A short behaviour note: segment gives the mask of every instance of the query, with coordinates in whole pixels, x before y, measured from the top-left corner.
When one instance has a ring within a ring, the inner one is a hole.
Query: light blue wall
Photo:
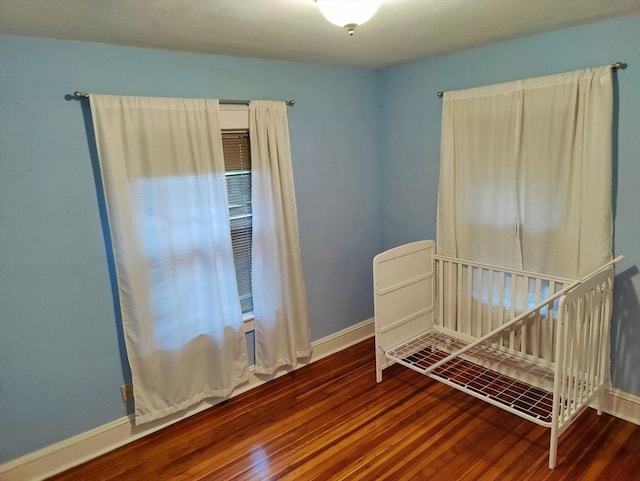
[[[544,75],[611,63],[618,60],[626,61],[629,67],[616,74],[617,104],[616,147],[614,151],[614,175],[615,252],[627,256],[617,267],[615,303],[612,330],[612,361],[614,386],[632,394],[640,395],[640,277],[637,267],[640,263],[640,82],[640,15],[633,15],[480,48],[471,49],[387,69],[381,73],[379,89],[387,133],[382,150],[381,190],[383,198],[383,243],[385,248],[424,238],[435,238],[439,160],[441,101],[436,95],[437,91],[458,89]]]
[[[279,99],[295,98],[296,106],[288,110],[302,250],[312,334],[314,341],[372,316],[371,258],[381,249],[377,189],[377,72],[372,70],[236,58],[6,36],[0,38],[0,463],[121,417],[127,412],[118,389],[129,377],[116,320],[82,103],[64,98],[75,90],[149,96]]]

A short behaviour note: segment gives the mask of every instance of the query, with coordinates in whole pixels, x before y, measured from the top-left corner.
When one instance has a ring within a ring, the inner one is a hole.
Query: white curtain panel
[[[312,351],[308,321],[305,288],[299,243],[298,227],[286,107],[285,102],[265,101],[251,101],[249,111],[250,138],[252,163],[252,200],[253,222],[252,277],[256,348],[255,373],[271,375],[279,368],[285,366],[295,367],[299,359],[309,357]]]
[[[446,93],[443,100],[440,183],[439,188],[437,238],[440,254],[573,278],[586,274],[611,259],[613,234],[611,201],[612,175],[612,75],[609,65],[566,73]]]
[[[128,358],[132,372],[136,423],[148,422],[189,407],[206,398],[226,396],[248,376],[248,358],[232,252],[222,148],[217,100],[126,97],[91,95],[90,101],[113,248],[122,318]]]

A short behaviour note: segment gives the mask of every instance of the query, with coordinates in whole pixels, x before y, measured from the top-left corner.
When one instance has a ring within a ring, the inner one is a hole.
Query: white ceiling
[[[0,33],[218,54],[308,62],[331,63],[380,68],[473,46],[482,45],[640,11],[640,0],[385,0],[372,20],[357,29],[355,36],[349,37],[343,29],[330,24],[321,16],[313,0],[0,0]]]

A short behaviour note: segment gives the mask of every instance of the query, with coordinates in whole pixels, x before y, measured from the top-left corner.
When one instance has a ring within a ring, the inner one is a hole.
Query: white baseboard
[[[640,396],[636,396],[614,388],[606,391],[604,402],[603,411],[614,416],[638,425],[640,425]]]
[[[17,481],[40,480],[71,468],[105,453],[166,427],[212,406],[211,403],[203,402],[197,406],[159,421],[149,423],[136,427],[131,416],[125,416],[86,432],[77,435],[0,465],[0,479],[4,481]],[[308,364],[312,363],[355,344],[374,335],[373,319],[368,319],[317,341],[313,342],[313,353]],[[237,396],[266,382],[251,373],[249,382],[237,389],[232,396]],[[286,370],[280,370],[276,377],[286,374]],[[297,368],[302,367],[307,364],[301,364]]]

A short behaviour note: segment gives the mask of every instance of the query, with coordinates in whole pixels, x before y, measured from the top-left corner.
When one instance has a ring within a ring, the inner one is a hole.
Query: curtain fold
[[[266,101],[251,101],[249,109],[249,116],[252,169],[252,199],[253,221],[252,278],[255,325],[255,373],[273,375],[278,368],[286,366],[296,367],[298,359],[309,357],[312,353],[308,321],[306,297],[298,233],[298,227],[286,107],[284,102]]]
[[[189,407],[208,397],[228,396],[235,386],[247,380],[248,359],[232,252],[222,149],[217,100],[154,98],[90,95],[90,102],[113,249],[126,346],[133,379],[136,423],[148,422]]]
[[[609,65],[584,70],[446,93],[443,100],[441,158],[437,230],[438,250],[441,254],[573,278],[586,274],[611,258],[613,237],[611,201],[612,169],[612,75]]]

